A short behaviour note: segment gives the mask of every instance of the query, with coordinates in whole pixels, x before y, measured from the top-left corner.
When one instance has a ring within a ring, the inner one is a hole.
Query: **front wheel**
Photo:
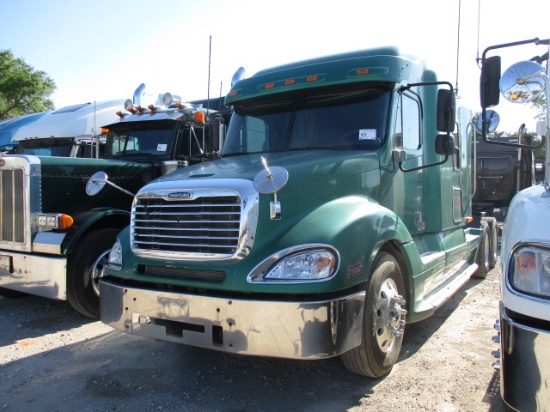
[[[362,337],[361,345],[341,355],[345,367],[353,373],[373,378],[379,378],[388,374],[394,366],[400,352],[405,326],[405,317],[406,313],[404,296],[405,290],[403,279],[400,268],[395,258],[387,253],[382,253],[376,260],[367,291],[364,313]]]
[[[120,230],[109,228],[95,231],[83,237],[79,242],[73,253],[69,258],[67,280],[67,299],[73,308],[80,313],[91,318],[99,318],[99,276],[103,267],[106,263],[112,246]]]

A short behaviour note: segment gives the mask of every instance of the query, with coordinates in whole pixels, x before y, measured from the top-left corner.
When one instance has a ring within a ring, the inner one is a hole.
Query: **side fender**
[[[130,224],[130,214],[128,211],[120,209],[104,208],[93,209],[72,217],[74,221],[73,225],[64,240],[63,245],[64,254],[69,255],[74,249],[78,241],[86,234],[96,229],[110,227],[121,229]]]
[[[376,255],[383,245],[389,242],[400,244],[412,242],[412,237],[402,221],[394,212],[365,197],[359,196],[349,196],[331,201],[314,210],[294,225],[282,239],[283,243],[291,245],[316,242],[332,245],[339,251],[341,259],[339,273],[339,277],[343,283],[340,287],[348,287],[366,280],[371,272],[371,266]]]

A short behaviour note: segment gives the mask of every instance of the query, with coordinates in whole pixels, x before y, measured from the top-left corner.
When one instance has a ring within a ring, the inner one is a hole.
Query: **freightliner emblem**
[[[174,193],[169,193],[167,197],[171,199],[187,199],[192,197],[192,193],[190,192],[172,192]]]

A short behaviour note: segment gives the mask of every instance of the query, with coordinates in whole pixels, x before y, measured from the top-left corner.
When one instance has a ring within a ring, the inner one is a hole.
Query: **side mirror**
[[[454,96],[452,90],[442,89],[438,89],[437,106],[437,127],[438,131],[446,133],[451,133],[454,131],[455,123],[455,105]]]
[[[497,128],[499,124],[500,120],[500,116],[496,111],[492,110],[487,110],[485,115],[486,129],[487,132],[494,132]],[[483,116],[481,115],[477,117],[474,127],[477,133],[482,134],[483,132]]]
[[[515,103],[527,103],[533,101],[545,91],[546,81],[545,71],[544,67],[537,63],[532,61],[522,61],[514,64],[509,68],[505,72],[500,80],[499,85],[500,91],[506,100]]]
[[[481,107],[487,108],[495,106],[499,104],[499,86],[501,71],[501,56],[493,56],[486,59],[483,63],[480,80],[480,99]]]
[[[133,197],[136,195],[128,191],[109,181],[108,174],[102,171],[98,171],[91,176],[88,180],[86,187],[86,193],[90,196],[94,196],[102,190],[106,184],[111,186]]]
[[[100,192],[104,187],[108,180],[108,176],[104,171],[99,171],[92,175],[89,179],[86,185],[86,193],[90,196],[94,196]]]
[[[455,150],[455,141],[453,135],[437,135],[435,143],[435,150],[438,155],[442,155],[449,156],[453,155]]]

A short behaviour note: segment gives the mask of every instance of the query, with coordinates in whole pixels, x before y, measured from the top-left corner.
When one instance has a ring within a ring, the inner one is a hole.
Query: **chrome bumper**
[[[505,403],[514,409],[521,411],[550,410],[550,348],[550,331],[533,328],[518,323],[507,317],[501,301],[500,310],[501,352],[500,384],[501,388],[501,395]]]
[[[351,295],[328,301],[293,302],[232,299],[123,287],[102,279],[100,283],[101,299],[101,321],[117,330],[132,334],[231,353],[299,359],[316,359],[336,356],[360,345],[363,319],[364,291]]]
[[[0,250],[0,287],[27,293],[33,295],[62,300],[66,300],[66,273],[67,261],[66,257],[35,255],[4,250]]]

